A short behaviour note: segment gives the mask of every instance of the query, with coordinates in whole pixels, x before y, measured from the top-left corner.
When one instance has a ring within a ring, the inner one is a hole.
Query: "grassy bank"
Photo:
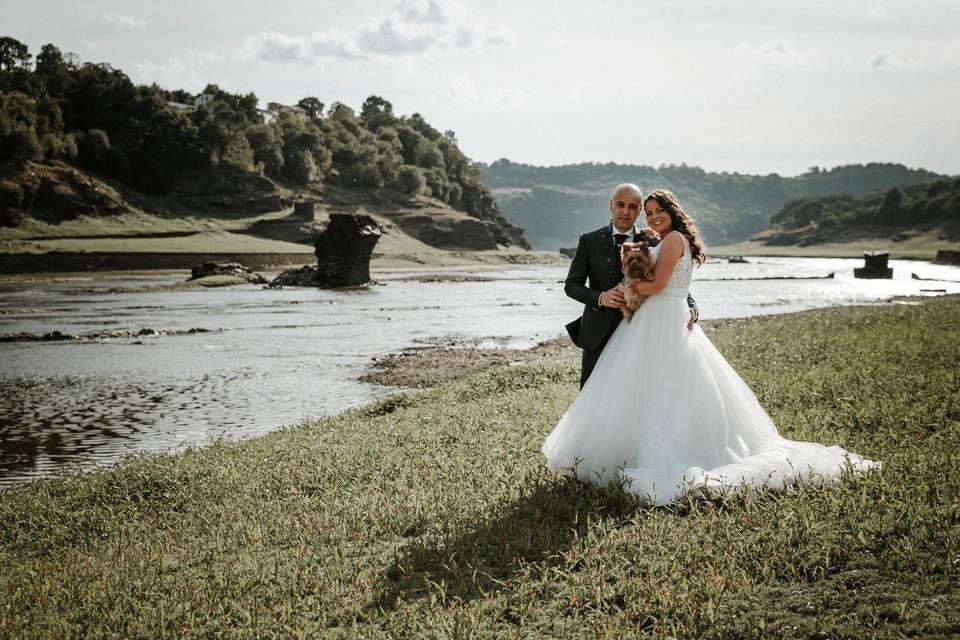
[[[837,444],[884,462],[883,470],[835,489],[803,489],[746,502],[677,504],[666,508],[637,508],[616,491],[589,489],[543,470],[539,445],[575,394],[578,365],[574,360],[494,369],[417,394],[395,396],[372,406],[239,444],[222,442],[202,451],[134,459],[109,471],[0,492],[0,635],[8,637],[168,637],[228,635],[239,637],[565,637],[628,636],[642,630],[656,635],[730,637],[949,637],[960,633],[960,455],[956,446],[960,430],[960,299],[941,297],[910,306],[834,310],[714,331],[711,338],[750,384],[787,437]]]

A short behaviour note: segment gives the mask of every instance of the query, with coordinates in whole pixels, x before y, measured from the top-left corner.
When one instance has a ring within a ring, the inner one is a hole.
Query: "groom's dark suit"
[[[583,317],[567,326],[575,343],[583,350],[580,386],[584,385],[608,340],[622,319],[622,315],[619,309],[601,306],[599,302],[600,294],[620,283],[623,277],[620,264],[618,248],[609,223],[604,227],[580,236],[577,248],[566,279],[564,289],[567,296],[584,304]],[[693,310],[697,310],[691,296],[687,300]],[[649,245],[654,247],[658,241],[654,240]],[[626,241],[632,241],[633,237],[628,237]]]

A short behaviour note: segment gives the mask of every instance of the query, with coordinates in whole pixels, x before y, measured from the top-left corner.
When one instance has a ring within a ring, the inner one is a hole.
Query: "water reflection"
[[[171,275],[63,282],[0,284],[0,333],[102,335],[106,332],[130,332],[128,337],[52,342],[0,342],[0,483],[11,483],[74,466],[85,468],[111,463],[127,452],[169,450],[181,445],[202,444],[219,437],[247,437],[377,399],[393,391],[357,380],[374,358],[412,346],[441,343],[468,346],[522,348],[561,334],[565,323],[579,314],[579,306],[562,294],[563,267],[535,267],[504,270],[457,272],[453,281],[443,281],[417,270],[373,274],[383,285],[360,291],[267,290],[255,285],[209,290],[164,290],[181,279]],[[745,265],[710,262],[696,274],[693,289],[705,319],[776,313],[840,304],[870,303],[933,288],[960,293],[960,268],[894,260],[894,281],[854,281],[851,270],[860,260],[766,258]],[[726,280],[730,278],[824,275],[835,272],[834,280]],[[146,327],[168,334],[134,336]],[[912,281],[910,272],[939,281]],[[206,333],[186,333],[193,328],[207,329]]]

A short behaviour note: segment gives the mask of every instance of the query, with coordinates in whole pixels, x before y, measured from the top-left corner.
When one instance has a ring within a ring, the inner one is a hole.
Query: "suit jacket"
[[[582,349],[589,351],[598,350],[607,334],[623,319],[620,309],[602,307],[599,303],[600,294],[620,283],[622,276],[619,265],[619,254],[609,223],[603,227],[580,236],[577,248],[566,278],[564,290],[567,296],[585,305],[582,317],[566,326],[574,343]],[[692,297],[688,296],[688,304],[697,316],[697,306]]]

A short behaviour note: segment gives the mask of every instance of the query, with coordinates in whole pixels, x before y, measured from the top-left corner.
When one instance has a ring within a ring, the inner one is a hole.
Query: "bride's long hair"
[[[672,228],[682,234],[689,240],[692,258],[698,265],[702,265],[706,259],[705,246],[695,222],[684,210],[676,196],[671,191],[664,189],[653,189],[644,200],[644,207],[649,200],[655,200],[660,206],[665,211],[670,215]]]

